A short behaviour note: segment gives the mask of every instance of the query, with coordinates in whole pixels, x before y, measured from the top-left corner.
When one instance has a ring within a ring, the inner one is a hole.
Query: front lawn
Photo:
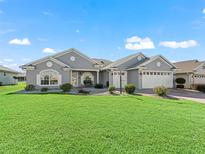
[[[0,87],[0,153],[39,153],[115,153],[198,153],[205,153],[205,105],[187,101],[179,100],[167,100],[163,99],[139,96],[75,96],[59,94],[48,94],[44,95],[30,94],[7,94],[16,90],[22,89],[23,85],[15,86]]]

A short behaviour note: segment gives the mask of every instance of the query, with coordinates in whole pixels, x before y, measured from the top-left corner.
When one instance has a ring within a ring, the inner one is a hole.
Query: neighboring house
[[[129,83],[135,84],[139,88],[151,88],[163,85],[169,88],[173,88],[173,71],[176,67],[163,56],[147,57],[141,53],[134,54],[114,62],[102,59],[92,59],[83,54],[75,49],[69,49],[69,50],[50,56],[35,61],[22,66],[20,67],[26,71],[27,84],[33,84],[38,88],[45,87],[54,88],[58,88],[62,84],[67,83],[71,83],[75,87],[79,87],[83,86],[88,83],[92,83],[93,85],[99,83],[103,84],[104,86],[113,85],[118,88],[120,87],[120,75],[122,78],[122,86],[123,86]]]
[[[19,73],[17,74],[17,78],[18,82],[22,82],[26,81],[26,73],[24,72]]]
[[[18,72],[15,71],[11,69],[4,66],[0,65],[0,85],[8,85],[17,84],[17,80],[16,77],[18,73]]]
[[[186,82],[185,81],[185,85],[184,83],[185,88],[191,88],[195,85],[205,85],[205,62],[200,61],[196,60],[190,60],[186,61],[182,61],[174,63],[174,64],[177,68],[175,76],[177,77],[175,78],[184,78]]]

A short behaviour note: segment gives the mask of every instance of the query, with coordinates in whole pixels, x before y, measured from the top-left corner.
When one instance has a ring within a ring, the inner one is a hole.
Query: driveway
[[[182,89],[170,89],[168,93],[168,97],[169,96],[173,98],[184,99],[195,101],[202,103],[205,103],[205,93],[202,93],[194,90]],[[137,90],[137,93],[144,95],[154,96],[156,94],[154,94],[152,89],[145,89],[141,90]]]

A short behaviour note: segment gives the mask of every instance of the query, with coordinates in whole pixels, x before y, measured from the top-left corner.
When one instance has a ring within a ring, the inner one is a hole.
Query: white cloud
[[[143,38],[137,37],[139,36],[134,36],[132,37],[127,39],[126,41],[125,48],[130,50],[134,50],[147,49],[154,49],[155,47],[153,42],[152,41],[149,37]]]
[[[198,45],[197,41],[193,40],[190,40],[186,41],[179,42],[173,41],[163,41],[158,44],[161,46],[177,49],[175,48],[188,48],[193,47]]]
[[[15,60],[7,58],[6,58],[4,59],[3,60],[3,61],[8,62],[13,62]]]
[[[202,11],[203,14],[205,14],[205,7]]]
[[[44,48],[43,51],[45,53],[56,53],[56,50],[51,48]]]
[[[9,40],[9,44],[18,45],[31,45],[31,43],[28,38],[26,38],[20,39],[16,38],[14,39],[10,41]]]

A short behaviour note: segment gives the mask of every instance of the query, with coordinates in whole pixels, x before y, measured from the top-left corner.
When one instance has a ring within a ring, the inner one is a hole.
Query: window
[[[57,72],[53,70],[47,70],[40,73],[40,81],[41,85],[58,85],[58,72]]]
[[[6,72],[4,72],[4,76],[6,76]]]

